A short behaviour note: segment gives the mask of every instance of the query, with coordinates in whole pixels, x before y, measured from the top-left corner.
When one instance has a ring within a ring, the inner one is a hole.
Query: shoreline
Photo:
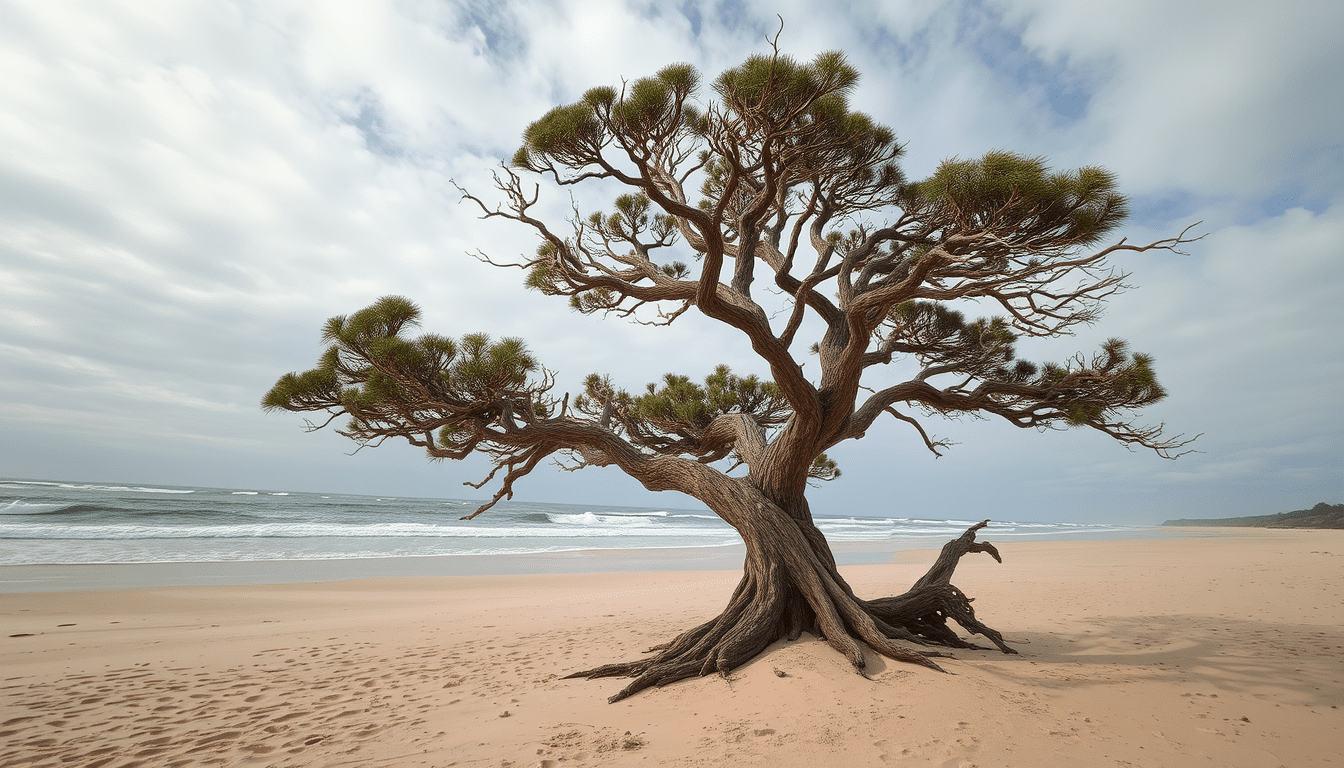
[[[741,543],[714,547],[668,547],[637,549],[594,549],[518,554],[442,555],[391,557],[231,561],[0,565],[0,594],[192,586],[222,586],[334,582],[376,578],[682,571],[701,570],[741,570],[745,549]],[[838,565],[864,565],[890,562],[899,552],[937,550],[951,537],[830,542]],[[992,526],[980,535],[1000,545],[1013,542],[1065,541],[1095,541],[1223,535],[1220,529],[1173,529],[1157,526],[1118,531],[1013,535],[996,539]]]
[[[1132,538],[1101,541],[998,542],[1003,564],[978,554],[963,559],[954,582],[974,599],[978,618],[998,630],[1021,655],[959,650],[940,660],[947,676],[867,654],[866,676],[812,635],[776,644],[729,676],[694,677],[608,706],[605,698],[624,686],[620,679],[568,680],[563,675],[603,663],[640,658],[642,651],[718,614],[741,575],[738,569],[380,578],[318,583],[175,587],[10,594],[0,604],[1,724],[0,764],[342,766],[704,766],[731,764],[957,766],[1210,765],[1255,768],[1340,765],[1336,735],[1344,724],[1344,610],[1337,591],[1344,572],[1344,532],[1256,530],[1206,536]],[[900,551],[886,563],[841,566],[847,581],[864,597],[898,593],[927,570],[935,550]]]

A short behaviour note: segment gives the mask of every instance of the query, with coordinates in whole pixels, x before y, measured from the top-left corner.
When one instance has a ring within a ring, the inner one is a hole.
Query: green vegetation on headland
[[[1344,504],[1333,505],[1322,502],[1309,509],[1269,515],[1216,519],[1181,519],[1164,521],[1163,526],[1257,527],[1272,528],[1303,528],[1344,529]]]

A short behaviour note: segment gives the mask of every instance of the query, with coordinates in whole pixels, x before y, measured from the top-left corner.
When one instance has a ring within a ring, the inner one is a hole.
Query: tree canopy
[[[555,376],[520,339],[413,334],[420,311],[404,297],[384,297],[362,311],[328,320],[318,367],[282,377],[262,402],[265,408],[349,416],[341,432],[364,445],[402,438],[436,458],[460,459],[479,451],[495,462],[479,488],[504,472],[488,510],[546,458],[560,457],[568,467],[616,466],[652,490],[677,490],[699,499],[741,532],[749,550],[743,588],[715,627],[692,629],[647,665],[589,672],[636,675],[630,690],[737,665],[778,637],[809,627],[862,667],[860,641],[896,659],[933,664],[895,641],[953,643],[926,617],[904,621],[852,596],[806,506],[806,484],[840,474],[826,450],[861,436],[884,414],[908,424],[935,455],[947,446],[924,429],[927,417],[969,414],[997,417],[1023,429],[1088,428],[1170,459],[1188,442],[1135,422],[1140,410],[1164,397],[1150,357],[1113,338],[1096,351],[1042,364],[1017,359],[1015,345],[1021,337],[1060,337],[1097,320],[1105,300],[1123,288],[1125,275],[1108,262],[1120,253],[1178,249],[1186,233],[1149,244],[1103,243],[1125,220],[1129,208],[1113,174],[1099,167],[1053,171],[1044,159],[1003,151],[946,160],[925,180],[908,180],[899,164],[904,149],[893,130],[849,105],[859,73],[836,51],[802,62],[776,52],[752,56],[705,85],[695,67],[678,63],[618,87],[596,87],[527,126],[519,150],[495,174],[497,203],[463,190],[485,219],[506,219],[531,228],[539,246],[519,260],[491,263],[523,269],[527,289],[566,299],[575,311],[672,324],[692,309],[743,334],[769,371],[769,379],[738,375],[720,364],[702,378],[675,372],[633,394],[608,373],[592,373],[576,393],[556,394]],[[536,212],[541,189],[596,184],[621,186],[607,210],[578,211],[566,222],[543,221]],[[863,379],[877,369],[910,373],[871,387]],[[969,318],[988,306],[999,314]]]

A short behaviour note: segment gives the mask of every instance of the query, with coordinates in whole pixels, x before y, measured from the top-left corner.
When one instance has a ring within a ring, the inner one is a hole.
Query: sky
[[[395,293],[422,305],[426,330],[523,337],[565,391],[596,370],[633,390],[671,370],[700,377],[722,361],[739,373],[766,372],[740,337],[692,315],[665,329],[570,312],[564,300],[523,290],[521,272],[487,267],[473,253],[506,260],[536,247],[529,233],[460,204],[454,182],[488,197],[492,167],[512,155],[527,124],[596,85],[619,85],[676,62],[691,62],[708,78],[767,48],[783,17],[780,50],[801,59],[841,49],[863,75],[850,104],[892,127],[906,146],[906,175],[923,179],[944,159],[1002,149],[1046,157],[1055,168],[1100,164],[1114,171],[1135,212],[1118,236],[1145,243],[1194,227],[1204,237],[1178,254],[1151,252],[1117,259],[1133,288],[1113,299],[1101,321],[1071,337],[1020,344],[1024,358],[1060,361],[1113,335],[1152,355],[1169,397],[1139,417],[1199,440],[1177,462],[1125,448],[1091,430],[1040,433],[986,420],[929,421],[929,430],[958,444],[936,459],[908,426],[892,421],[833,451],[844,475],[810,492],[815,513],[1126,523],[1281,512],[1344,499],[1344,191],[1343,4],[1320,2],[803,2],[228,2],[224,0],[8,1],[0,5],[0,391],[0,477],[483,499],[495,490],[463,487],[489,470],[484,460],[435,463],[405,444],[362,450],[332,432],[305,433],[301,415],[262,413],[258,401],[280,374],[314,366],[322,321]],[[518,500],[662,507],[698,507],[686,496],[650,493],[612,468],[566,472],[546,466],[516,486]],[[543,188],[542,210],[558,222],[571,204],[565,192]]]

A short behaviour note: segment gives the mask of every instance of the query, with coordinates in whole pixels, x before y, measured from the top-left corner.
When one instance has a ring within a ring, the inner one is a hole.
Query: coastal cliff
[[[1333,505],[1321,502],[1309,509],[1269,515],[1214,519],[1180,519],[1164,521],[1163,526],[1259,527],[1268,528],[1299,528],[1344,529],[1344,504]]]

